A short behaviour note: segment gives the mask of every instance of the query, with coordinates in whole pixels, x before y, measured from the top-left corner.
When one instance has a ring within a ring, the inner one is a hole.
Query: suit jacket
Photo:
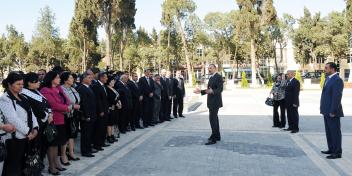
[[[162,85],[155,82],[154,83],[154,89],[155,87],[154,91],[154,95],[153,97],[155,101],[161,101],[162,99],[162,95],[163,89]]]
[[[293,78],[291,82],[289,81],[288,80],[287,85],[285,89],[285,99],[286,105],[291,107],[294,104],[298,106],[299,106],[300,103],[299,102],[300,84],[300,82],[295,78]]]
[[[160,83],[161,83],[163,90],[162,88],[162,92],[161,96],[163,100],[168,100],[168,97],[172,95],[169,95],[169,90],[167,80],[167,79],[166,77],[164,81],[164,78],[161,77],[160,79]]]
[[[179,80],[176,78],[174,78],[174,89],[175,93],[174,94],[179,97],[184,97],[185,95],[185,89],[184,82],[183,78],[180,78]]]
[[[154,92],[154,82],[152,78],[149,78],[150,81],[150,85],[148,85],[147,79],[145,77],[141,77],[139,80],[138,85],[139,83],[139,87],[142,91],[143,97],[144,95],[144,101],[146,98],[150,98],[149,95],[149,94]]]
[[[80,118],[84,120],[89,119],[87,118],[94,119],[97,117],[96,107],[97,109],[96,98],[96,97],[91,87],[88,87],[82,84],[77,88],[77,90],[81,98],[80,105],[80,109],[81,113],[82,113]]]
[[[344,115],[342,105],[341,103],[344,85],[343,80],[336,74],[332,78],[328,79],[330,80],[326,79],[324,88],[323,88],[321,96],[320,107],[320,113],[324,115],[325,116],[329,116],[330,112],[338,117],[343,117]]]
[[[120,99],[122,104],[122,108],[125,109],[132,109],[133,107],[133,102],[131,90],[129,88],[127,84],[124,85],[120,80],[119,83],[116,84],[118,93],[120,94]]]
[[[219,108],[223,106],[222,99],[223,84],[223,80],[222,76],[217,73],[215,73],[209,80],[207,88],[209,89],[210,87],[213,91],[213,94],[208,94],[207,97],[207,107],[210,109],[215,109]],[[202,89],[201,94],[204,95],[206,94],[205,90],[203,90]]]
[[[168,96],[173,96],[174,95],[173,91],[174,93],[174,82],[173,78],[166,78],[166,83],[168,91]]]
[[[103,112],[107,115],[109,108],[106,88],[105,85],[101,85],[100,82],[97,82],[93,84],[92,89],[94,93],[96,98],[97,112],[99,114]]]
[[[132,81],[130,79],[127,83],[128,86],[131,91],[131,92],[133,99],[134,102],[138,102],[139,101],[139,97],[142,96],[142,92],[139,87],[138,82],[137,85]]]

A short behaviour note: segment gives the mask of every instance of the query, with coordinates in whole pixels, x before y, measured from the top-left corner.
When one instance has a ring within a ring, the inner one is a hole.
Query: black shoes
[[[342,158],[342,154],[332,154],[326,157],[328,159],[338,159]]]
[[[51,175],[61,175],[59,171],[55,172],[53,172],[49,169],[48,168],[48,173]]]
[[[292,131],[292,129],[288,128],[287,129],[283,129],[283,131]]]
[[[300,131],[298,130],[292,130],[291,133],[294,133],[292,134],[297,133]]]
[[[206,143],[204,144],[206,145],[211,145],[216,144],[216,140],[210,140]]]
[[[184,118],[185,118],[185,116],[181,114],[181,115],[178,116]]]
[[[111,145],[107,144],[104,143],[102,146],[103,147],[109,147]]]
[[[56,168],[57,170],[62,171],[66,171],[68,169],[64,168]]]
[[[60,161],[62,165],[67,166],[72,165],[68,162],[64,163],[62,160],[62,158],[60,156]],[[58,169],[58,170],[62,171],[59,169]]]
[[[328,154],[328,155],[332,154],[332,152],[328,150],[329,151],[321,151],[322,154]]]
[[[97,151],[101,151],[105,150],[101,147],[94,147],[94,149],[96,149]]]
[[[87,157],[90,158],[95,157],[93,154],[89,153],[85,154],[82,154],[83,157]]]
[[[78,157],[73,157],[68,154],[67,156],[69,161],[77,161],[81,159]]]

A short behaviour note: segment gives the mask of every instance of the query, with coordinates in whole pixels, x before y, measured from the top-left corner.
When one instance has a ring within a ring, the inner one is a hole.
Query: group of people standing
[[[21,175],[25,174],[40,175],[44,167],[44,159],[47,155],[49,165],[48,172],[52,175],[57,175],[66,170],[65,166],[70,166],[70,162],[80,160],[75,151],[75,140],[80,134],[80,152],[82,157],[94,157],[95,153],[102,151],[113,143],[117,142],[121,134],[140,129],[151,127],[174,118],[183,117],[183,99],[185,95],[184,79],[180,71],[176,71],[176,76],[172,78],[172,73],[163,69],[160,74],[153,74],[151,69],[146,69],[143,77],[139,78],[136,73],[118,72],[107,71],[103,72],[95,68],[90,69],[79,75],[64,70],[60,67],[55,67],[50,71],[41,70],[37,73],[10,72],[2,84],[5,90],[0,99],[0,134],[1,138],[0,147],[0,153],[2,175]],[[6,150],[6,156],[1,155]],[[173,117],[170,116],[173,111]]]
[[[342,136],[340,119],[344,116],[342,105],[342,98],[344,86],[343,80],[339,76],[337,72],[338,68],[336,63],[330,62],[325,65],[325,70],[326,78],[322,90],[320,105],[320,113],[323,115],[328,149],[329,150],[321,151],[322,154],[327,154],[327,159],[335,159],[342,158]],[[287,111],[288,128],[284,129],[286,131],[291,131],[291,133],[295,133],[299,132],[299,114],[298,112],[299,102],[300,82],[295,77],[295,71],[287,71],[287,77],[284,73],[278,75],[270,93],[273,95],[273,127],[285,128],[286,124],[286,113]],[[277,111],[280,107],[280,113]]]

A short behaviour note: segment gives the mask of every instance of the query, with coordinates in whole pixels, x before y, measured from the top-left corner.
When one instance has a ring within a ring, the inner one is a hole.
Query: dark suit
[[[120,95],[121,105],[122,103],[121,116],[120,115],[121,122],[119,128],[121,131],[122,132],[126,132],[128,124],[129,125],[130,125],[133,130],[135,127],[135,123],[132,123],[132,119],[133,101],[131,91],[128,86],[127,84],[123,84],[120,80],[116,85],[116,89]]]
[[[94,93],[92,89],[82,84],[77,88],[77,90],[80,96],[81,101],[80,102],[80,116],[81,124],[80,122],[81,132],[81,154],[90,154],[92,151],[91,145],[92,145],[93,134],[94,128],[94,124],[97,118],[96,106],[96,98]]]
[[[211,140],[220,140],[221,137],[220,132],[219,122],[218,115],[219,107],[220,109],[223,105],[222,101],[223,81],[222,76],[217,73],[215,73],[209,80],[207,88],[210,89],[210,87],[213,91],[213,93],[211,94],[207,94],[207,106],[209,110],[209,116],[210,124],[212,129]],[[201,92],[202,96],[206,94],[206,90],[202,90]]]
[[[294,78],[290,81],[289,79],[287,85],[287,86],[285,90],[285,99],[287,111],[287,114],[289,129],[294,131],[298,131],[299,129],[299,115],[298,111],[299,103],[300,83],[296,78]],[[296,107],[293,106],[296,105]]]
[[[94,146],[97,147],[102,147],[105,143],[107,128],[108,113],[109,109],[109,104],[107,96],[107,93],[105,85],[101,85],[100,82],[98,82],[93,84],[92,88],[95,95],[96,96],[97,118],[95,125],[95,129]],[[100,116],[101,113],[104,113],[104,116]]]
[[[169,117],[167,113],[168,111],[169,96],[172,96],[170,95],[169,94],[169,82],[167,78],[165,77],[161,77],[160,80],[160,82],[162,86],[161,98],[160,115],[160,121],[162,122],[168,119],[169,119]]]
[[[329,78],[328,76],[325,82],[324,87],[322,91],[320,106],[320,111],[323,116],[324,114],[324,119],[326,135],[328,147],[329,151],[334,154],[338,154],[342,153],[342,146],[341,148],[342,139],[341,130],[340,117],[344,117],[341,101],[343,92],[344,84],[341,78],[337,74]],[[334,114],[336,116],[331,118],[330,114]]]
[[[143,124],[144,126],[148,126],[151,124],[152,124],[153,111],[152,110],[154,105],[153,104],[153,97],[149,97],[149,94],[154,92],[154,82],[152,78],[149,78],[149,85],[146,77],[141,77],[139,80],[138,85],[139,83],[139,87],[142,91],[143,98],[142,105],[142,109],[143,113],[142,114]]]
[[[183,106],[184,102],[183,102],[185,95],[185,91],[184,82],[183,78],[174,78],[174,94],[175,98],[173,100],[173,114],[176,118],[177,116],[177,112],[179,116],[182,116],[183,110]]]
[[[166,78],[166,83],[168,90],[168,96],[169,96],[173,97],[174,93],[173,94],[174,90],[174,83],[173,78]],[[166,112],[166,116],[167,118],[171,118],[172,101],[172,98],[170,99],[168,99],[166,105],[167,106],[166,109],[167,109]]]
[[[138,83],[132,82],[134,81],[129,80],[127,84],[131,91],[133,103],[133,107],[132,114],[133,118],[132,120],[134,123],[135,127],[140,127],[141,111],[141,105],[140,96],[142,96],[142,93],[139,87]]]

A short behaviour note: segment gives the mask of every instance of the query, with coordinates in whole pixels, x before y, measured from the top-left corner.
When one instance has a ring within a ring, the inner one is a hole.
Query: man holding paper
[[[207,94],[207,106],[209,110],[209,116],[210,124],[212,129],[212,133],[208,140],[208,142],[204,145],[209,145],[216,144],[216,142],[221,140],[219,124],[218,112],[219,110],[223,105],[222,100],[222,96],[221,94],[223,90],[223,80],[221,75],[216,72],[216,67],[214,64],[210,64],[208,68],[209,74],[210,75],[208,85],[206,90],[200,90],[198,87],[194,92],[194,93],[203,95]]]

